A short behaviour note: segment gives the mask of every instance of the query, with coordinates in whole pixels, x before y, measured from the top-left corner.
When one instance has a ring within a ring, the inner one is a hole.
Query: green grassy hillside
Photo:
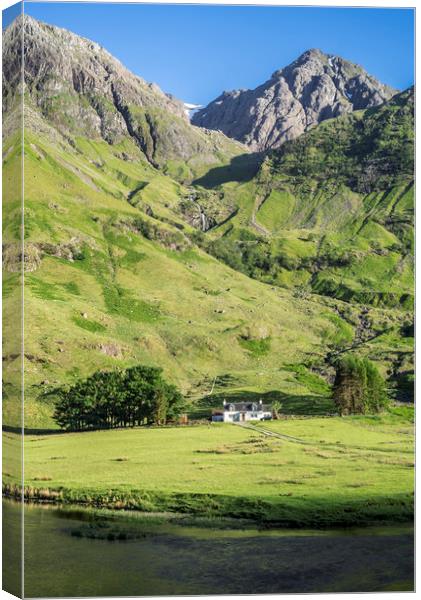
[[[49,391],[58,384],[70,382],[99,368],[144,363],[162,366],[170,379],[194,398],[199,398],[214,389],[245,389],[255,392],[292,388],[290,372],[281,370],[282,364],[301,361],[305,353],[317,351],[325,331],[334,334],[335,326],[326,316],[320,315],[317,303],[304,300],[291,304],[291,293],[269,287],[227,267],[195,246],[190,240],[193,231],[178,212],[180,196],[187,192],[183,187],[140,160],[135,146],[129,143],[124,149],[133,156],[132,162],[119,157],[124,147],[77,138],[73,147],[62,138],[54,139],[28,130],[25,139],[25,305],[26,317],[25,340],[26,426],[51,426]],[[17,390],[8,376],[18,359],[11,349],[13,320],[5,323],[5,424],[14,424],[18,418]],[[11,241],[4,250],[7,256],[4,293],[11,312],[19,292],[19,253]],[[5,218],[6,239],[19,238],[19,198],[9,197]],[[20,160],[19,149],[11,140],[4,166],[5,172],[14,172]],[[266,339],[264,350],[256,357],[253,340]]]
[[[99,368],[113,368],[140,363],[162,366],[168,379],[180,386],[199,414],[204,407],[219,404],[223,395],[263,395],[284,400],[286,412],[320,412],[333,410],[327,385],[322,378],[327,353],[333,348],[352,346],[361,320],[360,309],[313,295],[300,297],[292,291],[260,282],[230,268],[203,251],[194,242],[196,231],[184,220],[179,201],[189,190],[139,159],[135,145],[111,146],[105,142],[76,138],[73,145],[28,131],[25,137],[25,302],[26,318],[25,341],[26,427],[52,427],[50,392],[54,387],[87,375]],[[362,348],[380,360],[384,369],[389,368],[396,354],[410,353],[410,339],[401,339],[400,330],[404,317],[400,311],[372,309],[371,316],[376,335],[388,330]],[[10,347],[12,321],[5,324],[5,423],[13,425],[18,421],[17,389],[11,374],[19,359]],[[5,248],[7,258],[4,293],[12,311],[19,293],[18,258],[11,242]],[[19,216],[18,199],[10,198],[4,226],[8,239],[18,236]],[[11,141],[4,166],[5,172],[14,172],[21,157]],[[134,160],[121,159],[123,151]]]
[[[265,395],[266,399],[281,398],[287,412],[316,412],[334,410],[329,397],[330,355],[353,347],[377,361],[392,385],[408,386],[411,370],[412,336],[406,332],[411,323],[410,302],[412,288],[411,255],[402,253],[411,227],[402,217],[400,228],[386,228],[385,221],[411,208],[410,184],[402,182],[387,193],[373,191],[364,197],[346,188],[362,211],[339,228],[331,222],[310,228],[310,221],[297,209],[302,182],[293,187],[292,175],[274,175],[275,157],[267,158],[255,180],[225,183],[221,192],[184,186],[144,160],[142,152],[130,138],[114,144],[77,136],[69,140],[35,113],[29,111],[25,143],[25,342],[26,426],[33,427],[52,426],[50,391],[57,385],[72,381],[102,367],[112,368],[140,363],[162,366],[168,379],[180,386],[198,413],[207,406],[219,404],[223,396]],[[19,238],[20,198],[11,194],[7,201],[4,226],[6,267],[4,294],[12,312],[19,294],[19,254],[13,241]],[[17,380],[19,361],[9,330],[14,321],[5,324],[5,423],[18,423]],[[212,206],[217,220],[219,211],[241,204],[241,210],[224,224],[200,234],[193,226],[192,205]],[[5,145],[4,171],[6,179],[16,173],[20,163],[19,145],[12,137]],[[264,272],[266,250],[276,248],[283,267],[272,277]],[[232,251],[232,245],[245,247],[249,262],[247,269]],[[258,204],[264,173],[271,187],[265,202]],[[288,229],[278,208],[289,202],[292,206]],[[317,139],[337,121],[322,125],[310,135]],[[337,220],[344,211],[329,209]],[[362,308],[357,302],[375,306]],[[331,204],[340,197],[336,191]],[[342,301],[322,296],[338,296]]]
[[[224,236],[224,249],[215,244],[212,252],[223,259],[225,254],[244,271],[253,277],[287,288],[297,287],[350,302],[411,310],[413,301],[413,223],[414,201],[413,170],[414,93],[412,88],[379,107],[353,113],[324,122],[308,133],[272,152],[265,158],[256,176],[249,181],[225,183],[221,186],[228,201],[238,207],[235,216],[213,232],[214,237]]]

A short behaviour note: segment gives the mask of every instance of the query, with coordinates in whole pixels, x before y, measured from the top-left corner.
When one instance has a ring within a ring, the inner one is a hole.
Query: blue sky
[[[20,14],[21,14],[22,10],[22,3],[20,2],[18,3],[13,5],[7,8],[2,11],[2,27],[4,28]]]
[[[131,70],[148,81],[154,81],[163,89],[188,102],[205,104],[225,90],[240,88],[252,88],[269,78],[272,72],[288,64],[308,48],[319,48],[328,53],[337,54],[361,65],[382,81],[400,89],[405,89],[413,83],[414,59],[414,14],[412,9],[235,6],[187,5],[151,5],[25,2],[25,12],[43,21],[66,28],[100,43]]]

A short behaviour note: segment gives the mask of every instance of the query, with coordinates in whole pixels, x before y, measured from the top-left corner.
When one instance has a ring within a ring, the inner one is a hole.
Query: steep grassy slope
[[[256,281],[224,265],[195,245],[196,231],[183,220],[182,200],[190,191],[139,159],[139,151],[131,141],[111,146],[105,142],[76,137],[73,146],[45,124],[44,136],[28,128],[25,138],[25,296],[26,324],[25,341],[26,427],[52,426],[50,391],[58,384],[73,381],[103,367],[118,367],[139,363],[163,366],[167,378],[178,384],[199,412],[201,407],[220,404],[222,395],[262,395],[283,400],[286,412],[316,412],[332,411],[328,387],[318,373],[324,374],[326,355],[331,348],[346,347],[359,340],[360,310],[316,296],[301,298],[287,290]],[[411,352],[399,339],[403,315],[395,311],[373,310],[370,316],[378,334],[386,331],[396,352]],[[6,296],[13,298],[18,292],[19,259],[12,244],[6,244]],[[16,387],[6,379],[5,424],[17,422]],[[394,363],[380,337],[362,348],[375,354],[386,370]],[[10,206],[4,224],[8,239],[18,235],[19,213]],[[6,146],[5,173],[16,170],[19,159],[18,147]],[[19,359],[8,346],[13,338],[6,334],[5,361],[10,366]]]
[[[350,114],[323,123],[298,139],[269,154],[254,179],[241,183],[225,183],[222,187],[228,202],[237,206],[237,214],[213,234],[231,241],[230,257],[237,255],[245,271],[254,277],[286,287],[303,287],[307,290],[353,302],[411,310],[413,299],[413,126],[413,89],[398,95],[380,107]],[[253,242],[260,250],[254,257],[248,249]]]
[[[167,378],[178,384],[200,413],[200,407],[219,404],[224,394],[282,399],[286,412],[320,412],[332,410],[328,386],[320,376],[331,378],[330,355],[353,347],[375,359],[392,382],[408,386],[411,375],[412,339],[410,329],[411,314],[398,309],[366,309],[289,287],[307,283],[309,271],[299,265],[283,267],[273,287],[255,279],[268,278],[252,272],[255,280],[226,266],[195,245],[199,234],[185,219],[195,222],[186,211],[186,202],[195,205],[194,194],[214,208],[220,203],[221,211],[241,201],[241,210],[224,224],[204,235],[217,241],[220,229],[228,233],[226,239],[242,238],[241,231],[257,231],[260,244],[253,239],[240,242],[259,249],[276,245],[293,261],[306,256],[312,265],[315,251],[327,245],[334,253],[345,238],[343,230],[326,233],[314,229],[289,229],[269,235],[258,232],[260,211],[254,212],[264,173],[271,169],[271,195],[281,194],[278,188],[288,175],[273,176],[273,158],[263,165],[257,181],[224,184],[222,194],[201,188],[186,187],[151,166],[131,138],[112,145],[100,139],[92,140],[78,136],[69,141],[35,112],[28,109],[25,142],[25,212],[26,404],[26,426],[52,426],[50,389],[101,368],[143,363],[163,366]],[[10,197],[5,219],[6,295],[14,303],[18,295],[19,256],[12,240],[19,238],[19,198]],[[373,236],[358,235],[348,241],[371,265],[366,277],[379,277],[379,265],[386,265],[395,254],[382,243],[387,252],[368,251]],[[6,423],[14,424],[18,421],[17,388],[13,378],[6,381]],[[11,139],[5,145],[4,175],[16,173],[20,160],[18,144]],[[8,370],[18,372],[19,357],[11,346],[13,338],[9,333],[4,355]],[[401,287],[406,267],[402,258],[402,275],[396,280]],[[389,234],[394,244],[404,244],[396,234]],[[405,196],[395,196],[395,212]],[[344,282],[344,266],[337,268]],[[247,220],[254,214],[255,225]],[[387,231],[379,223],[377,231]],[[266,225],[277,221],[270,217]]]
[[[317,353],[325,337],[335,334],[337,327],[314,300],[297,300],[292,303],[290,293],[253,280],[227,267],[195,246],[190,239],[193,229],[184,222],[177,206],[187,190],[136,157],[137,148],[131,141],[111,146],[105,142],[76,138],[73,146],[44,123],[44,135],[28,127],[25,137],[25,298],[26,322],[25,343],[26,423],[29,428],[52,423],[44,418],[50,411],[49,389],[86,375],[99,368],[145,363],[163,366],[166,376],[196,400],[213,390],[247,390],[254,393],[282,389],[303,395],[309,390],[296,382],[282,365],[301,361],[306,353]],[[11,243],[4,248],[7,256],[5,293],[11,297],[17,293],[19,257]],[[9,207],[4,226],[8,237],[18,236],[19,212]],[[5,173],[14,171],[19,160],[18,148],[11,143],[6,149]],[[9,334],[4,352],[6,364],[19,360],[7,345],[13,340]],[[13,424],[18,416],[6,398],[6,424]],[[13,398],[17,390],[7,381],[8,398]]]

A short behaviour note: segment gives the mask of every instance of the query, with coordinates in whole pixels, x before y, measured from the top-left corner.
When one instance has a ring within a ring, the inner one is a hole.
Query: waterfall
[[[199,204],[200,218],[200,225],[201,229],[203,232],[207,231],[208,227],[208,221],[206,215],[203,211]]]
[[[198,195],[195,191],[189,195],[188,199],[195,204],[198,210],[199,214],[199,227],[202,232],[206,232],[207,230],[211,228],[212,224],[208,218],[206,214],[198,200]]]

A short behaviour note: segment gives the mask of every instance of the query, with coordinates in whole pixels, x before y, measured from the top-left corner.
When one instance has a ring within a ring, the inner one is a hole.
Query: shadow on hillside
[[[323,416],[337,414],[333,400],[327,396],[309,395],[291,395],[275,390],[270,392],[261,393],[249,391],[244,391],[232,392],[228,391],[215,394],[201,398],[187,411],[190,419],[206,419],[210,417],[212,413],[212,409],[222,408],[224,399],[228,402],[259,402],[261,399],[264,405],[270,405],[275,401],[281,403],[280,414],[287,416]],[[54,435],[67,433],[65,431],[57,429],[48,429],[24,428],[24,435]],[[2,429],[6,432],[18,434],[22,434],[22,428],[3,425]]]
[[[65,431],[58,429],[53,429],[31,428],[24,428],[22,432],[22,427],[16,427],[2,424],[2,430],[5,432],[17,434],[24,435],[55,435],[65,433]]]
[[[228,165],[212,168],[206,174],[192,182],[195,185],[199,185],[206,188],[212,188],[232,181],[241,182],[250,181],[256,174],[263,158],[262,153],[253,153],[251,154],[244,154],[233,158]]]
[[[394,397],[398,402],[412,404],[415,400],[415,377],[413,368],[405,371],[403,371],[397,374],[388,381],[394,384]]]
[[[224,399],[228,402],[258,402],[262,400],[263,404],[270,405],[275,401],[281,403],[280,413],[286,415],[316,416],[336,414],[336,410],[333,400],[327,396],[309,395],[293,395],[274,390],[265,393],[261,393],[248,391],[228,392],[215,394],[210,397],[206,396],[198,401],[195,408],[190,412],[190,417],[194,418],[199,415],[203,418],[206,414],[209,416],[213,408],[222,408]]]

